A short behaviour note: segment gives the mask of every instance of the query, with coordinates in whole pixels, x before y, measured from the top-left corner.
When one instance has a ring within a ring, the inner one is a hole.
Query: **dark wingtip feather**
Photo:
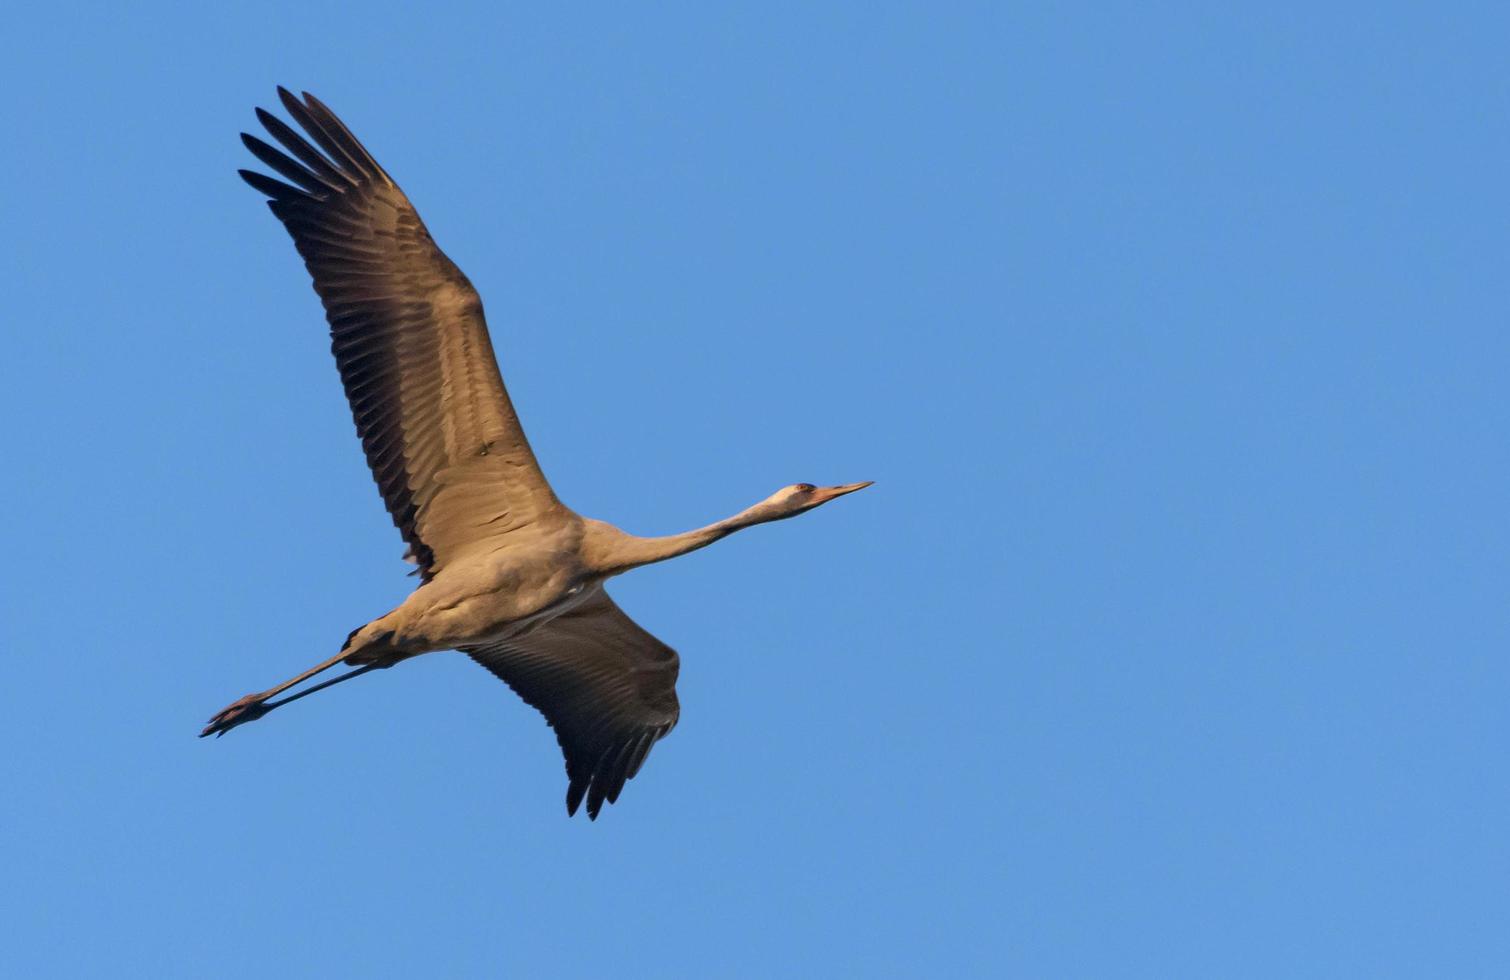
[[[334,190],[317,176],[262,140],[250,134],[244,132],[239,135],[245,147],[265,165],[271,168],[281,176],[308,191],[315,192],[328,192]]]
[[[626,780],[634,778],[640,769],[648,755],[650,749],[657,737],[654,732],[645,732],[635,743],[634,749],[630,753],[625,765],[625,776]]]
[[[255,189],[276,201],[296,200],[309,196],[297,188],[273,179],[255,171],[240,169],[238,173],[243,180]]]
[[[289,114],[330,157],[338,170],[349,171],[349,176],[365,178],[372,175],[362,161],[371,158],[350,135],[333,115],[316,100],[302,102],[281,85],[278,90],[280,99]],[[328,117],[322,121],[321,115]]]
[[[369,177],[381,178],[391,183],[391,179],[362,144],[333,111],[315,96],[308,92],[302,92],[304,103],[311,116],[329,138],[339,145],[342,151],[358,171]]]
[[[259,106],[256,110],[257,118],[268,132],[315,174],[319,177],[329,190],[339,190],[343,186],[353,185],[355,181],[351,176],[341,172],[302,137],[281,120]]]
[[[580,805],[587,788],[587,782],[580,780],[572,780],[569,785],[566,798],[566,804],[569,816],[574,816]]]
[[[605,796],[609,804],[615,804],[627,780],[628,763],[639,740],[630,737],[613,756],[605,771],[607,782],[605,789]]]

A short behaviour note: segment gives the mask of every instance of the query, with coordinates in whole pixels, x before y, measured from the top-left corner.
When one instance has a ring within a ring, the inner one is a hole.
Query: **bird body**
[[[509,540],[507,546],[473,555],[446,568],[412,592],[399,607],[356,631],[348,643],[346,663],[356,665],[382,661],[385,666],[415,654],[459,648],[469,642],[499,640],[520,636],[568,608],[573,599],[600,585],[605,576],[593,572],[584,561],[581,547],[585,522],[575,514],[559,513],[515,531],[519,540]]]
[[[546,716],[566,757],[569,814],[585,800],[592,819],[639,769],[653,744],[673,728],[680,714],[675,688],[680,662],[677,654],[626,616],[603,589],[607,578],[699,549],[743,528],[791,517],[870,484],[788,486],[730,518],[678,535],[645,539],[577,514],[558,500],[539,467],[502,381],[478,295],[466,277],[438,248],[406,196],[332,112],[307,92],[300,99],[279,88],[280,101],[309,139],[261,108],[257,116],[282,149],[243,133],[245,147],[288,183],[249,170],[240,172],[291,234],[327,312],[335,358],[370,468],[421,582],[399,607],[352,632],[338,654],[274,688],[243,697],[212,717],[202,735],[221,734],[326,687],[424,653],[455,649],[465,652]],[[356,669],[277,700],[277,696],[343,661]]]

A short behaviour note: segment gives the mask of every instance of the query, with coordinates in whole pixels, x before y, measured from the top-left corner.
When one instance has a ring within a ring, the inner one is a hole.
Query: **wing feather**
[[[521,698],[541,712],[555,732],[565,757],[568,780],[566,807],[573,815],[585,798],[589,819],[596,819],[604,803],[615,803],[625,785],[642,767],[654,743],[671,731],[680,716],[675,686],[679,670],[677,653],[632,621],[599,586],[594,593],[568,611],[522,637],[463,648],[474,660],[507,683]]]
[[[326,309],[335,357],[364,451],[387,508],[426,580],[463,553],[560,507],[533,455],[499,373],[478,295],[463,273],[438,249],[408,198],[335,114],[307,92],[302,101],[280,87],[279,100],[309,139],[261,108],[257,116],[281,149],[245,133],[241,139],[255,157],[289,183],[243,169],[242,179],[263,194],[292,237]]]

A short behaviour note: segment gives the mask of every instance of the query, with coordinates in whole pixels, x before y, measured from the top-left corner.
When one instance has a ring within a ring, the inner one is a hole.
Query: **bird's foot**
[[[266,695],[262,693],[248,695],[234,702],[213,716],[204,730],[200,734],[200,738],[213,734],[219,737],[236,726],[256,720],[272,709],[266,702]]]

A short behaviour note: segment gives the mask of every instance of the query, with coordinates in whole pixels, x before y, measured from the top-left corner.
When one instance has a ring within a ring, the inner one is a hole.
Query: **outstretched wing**
[[[485,323],[480,298],[466,277],[436,246],[407,197],[331,111],[307,92],[301,101],[279,87],[282,104],[315,144],[260,107],[258,118],[286,153],[244,132],[241,139],[252,153],[291,184],[243,169],[240,175],[269,198],[268,205],[291,234],[325,307],[337,363],[366,456],[387,508],[426,580],[477,542],[504,534],[560,506],[537,464],[501,379]]]
[[[677,653],[632,621],[599,586],[594,593],[570,610],[520,638],[461,648],[544,715],[563,749],[569,783],[565,804],[572,815],[586,796],[588,817],[595,820],[604,801],[615,803],[625,783],[637,773],[654,743],[672,730],[680,713],[674,686],[680,669]]]

